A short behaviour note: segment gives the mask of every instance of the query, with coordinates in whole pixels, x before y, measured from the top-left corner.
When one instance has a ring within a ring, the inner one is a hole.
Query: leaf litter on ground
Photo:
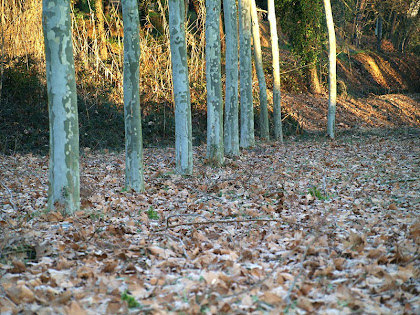
[[[258,144],[255,148],[243,151],[239,159],[227,159],[224,167],[216,168],[205,164],[205,147],[194,147],[194,175],[181,176],[174,173],[174,149],[145,149],[145,193],[136,193],[124,191],[124,154],[84,150],[81,158],[81,185],[82,209],[73,216],[64,218],[60,213],[47,213],[48,158],[30,155],[0,156],[0,313],[30,312],[41,314],[112,314],[143,313],[158,314],[175,313],[204,314],[303,314],[308,313],[331,314],[420,314],[420,261],[419,130],[413,129],[406,132],[345,134],[332,141],[320,138],[292,139],[281,145],[276,143]]]

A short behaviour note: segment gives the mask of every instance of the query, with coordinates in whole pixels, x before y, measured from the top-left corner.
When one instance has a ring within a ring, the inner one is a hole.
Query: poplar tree
[[[144,190],[143,169],[143,156],[142,133],[139,90],[140,43],[139,30],[139,16],[137,0],[122,0],[122,7],[124,30],[124,69],[123,78],[124,100],[125,138],[125,158],[126,162],[125,175],[125,189],[132,190],[139,192]]]
[[[189,83],[185,31],[185,26],[184,5],[182,1],[176,0],[169,0],[169,24],[170,40],[173,84],[175,107],[175,138],[176,160],[176,172],[180,174],[192,174],[193,168],[192,141],[191,107]]]
[[[239,156],[239,135],[238,102],[238,27],[237,8],[235,0],[224,0],[223,4],[224,8],[225,35],[226,41],[226,82],[225,105],[224,143],[224,151],[227,156]]]
[[[255,144],[254,129],[254,115],[253,108],[252,85],[252,75],[251,52],[251,29],[250,0],[239,0],[239,25],[240,47],[239,51],[240,55],[240,117],[241,121],[240,134],[240,146],[243,148],[247,148],[251,147]]]
[[[59,211],[65,214],[71,214],[80,209],[80,182],[79,159],[79,136],[76,87],[71,28],[70,11],[70,1],[64,0],[44,0],[42,20],[43,26],[46,62],[46,71],[49,117],[50,139],[49,180],[48,211]]]
[[[270,25],[271,44],[272,48],[273,64],[273,106],[274,128],[275,139],[283,141],[282,123],[281,114],[281,99],[280,82],[279,49],[275,8],[274,0],[268,0],[268,18]]]
[[[220,24],[220,0],[206,0],[206,28],[205,32],[206,40],[206,74],[207,96],[207,159],[218,165],[222,164],[224,159],[223,134],[223,106],[222,93],[221,70],[221,59]]]
[[[327,123],[327,132],[328,136],[332,139],[334,138],[335,127],[336,105],[336,96],[337,92],[336,81],[336,40],[332,13],[330,0],[324,0],[324,4],[327,26],[328,31],[329,47],[329,83],[328,81],[329,91],[328,116]]]
[[[265,140],[269,140],[269,123],[268,116],[267,99],[266,82],[264,74],[262,57],[259,26],[257,10],[255,0],[250,0],[251,6],[251,15],[252,27],[253,43],[255,63],[259,86],[260,113],[260,120],[261,138]]]

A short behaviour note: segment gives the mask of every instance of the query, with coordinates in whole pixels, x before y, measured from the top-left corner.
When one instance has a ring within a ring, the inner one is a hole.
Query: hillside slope
[[[362,128],[379,128],[420,127],[420,59],[417,55],[396,53],[386,49],[381,53],[375,53],[373,44],[367,47],[373,50],[353,51],[343,47],[343,43],[339,39],[337,53],[337,75],[339,96],[337,102],[337,129]],[[327,120],[328,95],[327,86],[327,68],[326,61],[322,61],[319,67],[321,71],[321,78],[324,89],[324,95],[314,95],[307,92],[304,75],[301,71],[299,63],[290,52],[287,38],[280,33],[279,36],[281,44],[280,52],[282,69],[282,107],[285,113],[285,118],[291,118],[296,124],[296,131],[325,131]],[[261,20],[261,34],[267,72],[268,88],[272,88],[272,82],[270,62],[271,54],[269,24]],[[385,45],[390,43],[383,41]]]

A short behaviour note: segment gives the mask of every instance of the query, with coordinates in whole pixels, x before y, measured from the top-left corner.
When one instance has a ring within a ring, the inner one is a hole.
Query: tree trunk
[[[104,11],[104,7],[103,0],[96,0],[95,3],[95,10],[97,22],[96,28],[98,29],[99,45],[99,58],[102,60],[106,60],[108,57],[108,51],[106,43],[105,26]]]
[[[251,12],[252,30],[254,51],[255,63],[259,86],[260,110],[260,118],[261,138],[265,140],[269,140],[269,125],[268,116],[266,82],[264,74],[262,56],[260,38],[258,18],[257,10],[255,0],[250,0],[251,4]]]
[[[311,64],[308,68],[308,83],[310,92],[314,94],[321,94],[322,91],[321,88],[318,75],[316,66],[315,64]]]
[[[268,17],[270,25],[271,43],[272,47],[273,65],[273,106],[274,126],[274,130],[275,138],[283,142],[282,124],[281,115],[281,98],[280,83],[279,50],[277,28],[275,10],[274,0],[268,0]]]
[[[191,107],[188,71],[187,54],[185,32],[185,20],[183,8],[180,1],[176,0],[169,0],[169,21],[170,43],[171,50],[172,72],[175,106],[175,138],[176,160],[176,172],[180,174],[192,174],[193,169],[192,140]]]
[[[95,3],[95,10],[97,18],[97,26],[99,41],[99,51],[100,59],[105,61],[108,57],[107,45],[104,24],[104,23],[103,0],[96,0]]]
[[[206,71],[207,93],[207,159],[217,165],[222,165],[224,157],[223,136],[223,106],[222,93],[221,70],[221,53],[220,30],[220,13],[221,7],[220,0],[206,0],[206,29],[205,33],[206,39]]]
[[[328,136],[332,139],[334,138],[335,126],[336,104],[336,41],[335,32],[330,0],[324,0],[325,12],[328,32],[329,48],[329,98],[328,111],[327,132]]]
[[[239,156],[239,138],[238,103],[238,34],[238,24],[236,1],[234,0],[224,0],[224,15],[226,39],[226,90],[224,136],[224,148],[226,156]]]
[[[408,45],[411,35],[415,28],[414,23],[420,9],[420,0],[416,0],[411,2],[408,10],[406,16],[406,26],[404,31],[403,29],[403,37],[400,43],[400,50],[403,54]]]
[[[251,27],[250,4],[250,0],[239,0],[239,16],[240,56],[240,112],[241,122],[240,145],[243,148],[248,148],[254,146],[255,142],[254,131],[254,116],[253,107],[252,84],[251,44]]]
[[[394,36],[396,28],[398,23],[397,22],[398,13],[393,11],[392,16],[393,14],[392,21],[389,33],[388,39],[394,43]]]
[[[382,41],[383,22],[382,17],[380,14],[377,19],[376,35],[377,37],[377,51],[380,52],[382,51],[381,47]]]
[[[356,5],[356,14],[354,22],[353,31],[353,41],[354,45],[358,48],[360,47],[362,32],[362,22],[364,14],[364,11],[366,7],[366,0],[359,0],[357,4]]]
[[[143,169],[143,157],[142,134],[140,105],[139,94],[139,72],[140,50],[139,23],[139,15],[138,11],[137,0],[122,0],[122,7],[124,30],[124,69],[123,78],[124,100],[125,136],[125,156],[126,160],[125,177],[125,189],[139,192],[144,190]]]
[[[46,60],[46,70],[50,133],[49,195],[48,206],[48,211],[61,211],[64,215],[72,214],[80,209],[79,137],[79,132],[75,75],[72,40],[70,13],[70,2],[65,0],[43,0],[43,25]]]

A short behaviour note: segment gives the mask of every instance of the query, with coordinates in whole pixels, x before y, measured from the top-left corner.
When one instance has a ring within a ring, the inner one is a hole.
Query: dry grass
[[[73,46],[79,90],[82,95],[92,93],[83,90],[88,84],[97,87],[103,86],[105,82],[113,86],[109,99],[118,104],[123,104],[122,89],[123,67],[123,22],[121,16],[120,8],[112,6],[104,17],[106,46],[108,59],[104,60],[100,59],[100,35],[98,31],[98,21],[92,3],[88,0],[90,11],[87,15],[72,8],[71,12],[73,35]],[[172,87],[171,64],[167,15],[168,8],[159,0],[156,7],[160,15],[160,20],[163,30],[163,34],[159,31],[160,25],[153,24],[148,16],[146,26],[140,30],[141,42],[141,66],[140,70],[142,97],[142,103],[172,103]],[[19,57],[32,58],[39,61],[39,71],[43,72],[45,68],[44,42],[42,27],[42,1],[36,0],[0,0],[4,22],[4,54],[9,57],[7,66],[11,66],[11,57]],[[203,28],[204,24],[193,21],[187,21],[187,47],[189,54],[189,66],[190,80],[192,87],[192,102],[199,104],[205,99],[205,87],[203,83],[205,78],[204,47],[205,40]],[[203,5],[199,14],[201,21],[205,21],[205,9]],[[91,82],[85,82],[88,77]]]
[[[12,56],[27,57],[31,55],[35,58],[44,60],[44,51],[42,25],[42,2],[38,0],[0,0],[2,20],[4,41],[4,51],[5,55]]]

